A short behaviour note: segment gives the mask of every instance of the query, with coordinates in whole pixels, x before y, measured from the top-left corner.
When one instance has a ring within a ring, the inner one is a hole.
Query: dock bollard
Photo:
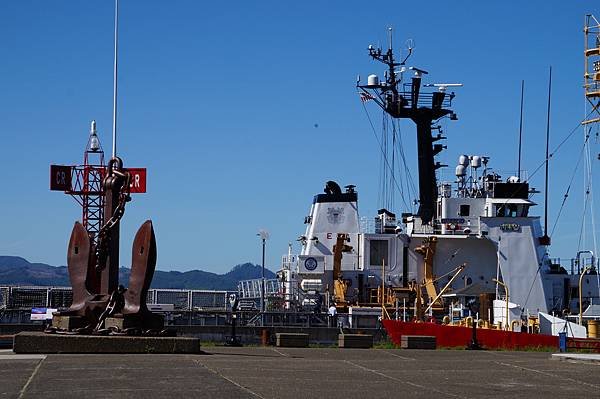
[[[559,350],[562,354],[563,353],[567,351],[567,333],[565,332],[561,332],[558,334],[559,340]]]
[[[261,344],[264,346],[266,346],[270,344],[270,331],[267,329],[262,329],[261,334]]]

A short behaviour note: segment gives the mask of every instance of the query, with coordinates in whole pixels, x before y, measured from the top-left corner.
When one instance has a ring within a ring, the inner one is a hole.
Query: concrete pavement
[[[239,398],[383,398],[387,397],[444,398],[496,398],[517,397],[540,398],[570,395],[585,397],[600,397],[600,381],[597,377],[600,365],[552,361],[550,353],[536,352],[445,351],[382,349],[296,348],[253,347],[236,348],[207,347],[202,355],[50,355],[33,358],[20,358],[8,352],[0,352],[0,397],[31,398],[42,396],[49,398],[156,398],[160,397]]]

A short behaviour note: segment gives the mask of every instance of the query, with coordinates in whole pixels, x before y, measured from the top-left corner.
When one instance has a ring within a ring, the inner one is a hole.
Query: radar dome
[[[466,166],[464,167],[468,166],[469,162],[469,157],[466,155],[460,155],[459,158],[459,162],[458,160],[459,165]]]
[[[481,157],[479,156],[474,155],[471,159],[471,165],[473,168],[477,168],[481,167],[482,161]]]
[[[458,165],[455,170],[455,175],[458,177],[464,177],[466,174],[466,167],[463,165]]]
[[[367,82],[367,86],[379,86],[379,79],[377,75],[373,74],[372,74],[368,76]]]

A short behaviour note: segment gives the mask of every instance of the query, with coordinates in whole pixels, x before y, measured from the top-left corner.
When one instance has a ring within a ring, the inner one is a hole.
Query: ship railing
[[[360,217],[359,222],[359,227],[360,233],[365,234],[371,234],[375,233],[375,222],[374,218],[371,218],[363,216],[364,217]]]
[[[420,92],[416,106],[431,107],[432,103],[434,92]],[[407,101],[406,106],[411,108],[413,105],[411,99],[412,83],[403,83],[403,91],[399,94]],[[442,108],[450,108],[452,100],[452,95],[448,93],[444,98],[442,104]]]
[[[262,326],[266,327],[287,326],[312,327],[322,327],[327,326],[327,313],[279,311],[268,311],[263,313],[255,313],[252,317],[241,323],[241,325],[250,326]]]
[[[592,262],[592,258],[591,257],[587,258],[581,258],[581,262],[576,258],[549,258],[549,262],[551,271],[555,273],[562,274],[578,275],[587,267],[594,266],[597,272],[599,270],[600,264],[600,259],[593,258],[593,265]]]
[[[415,234],[441,234],[441,230],[434,228],[434,226],[428,225],[421,225],[413,227],[412,233]]]
[[[297,266],[298,259],[298,255],[296,254],[292,254],[294,255],[286,255],[282,256],[282,262],[281,260],[282,269],[287,270],[295,270]]]
[[[226,310],[228,305],[228,298],[232,291],[220,290],[196,290],[174,289],[152,289],[148,291],[147,304],[168,304],[173,305],[174,310]]]
[[[238,282],[238,294],[241,299],[253,299],[262,297],[262,279],[252,279],[248,280],[242,280]],[[265,296],[275,296],[279,295],[283,293],[283,284],[277,279],[265,279]]]

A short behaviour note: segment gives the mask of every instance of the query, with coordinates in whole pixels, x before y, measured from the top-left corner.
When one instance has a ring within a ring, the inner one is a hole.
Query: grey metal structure
[[[262,291],[261,290],[261,285],[262,279],[252,279],[248,280],[242,280],[238,282],[238,294],[241,299],[260,299]],[[271,296],[278,295],[282,292],[282,288],[283,284],[279,280],[275,279],[265,279],[265,296],[267,297]]]

